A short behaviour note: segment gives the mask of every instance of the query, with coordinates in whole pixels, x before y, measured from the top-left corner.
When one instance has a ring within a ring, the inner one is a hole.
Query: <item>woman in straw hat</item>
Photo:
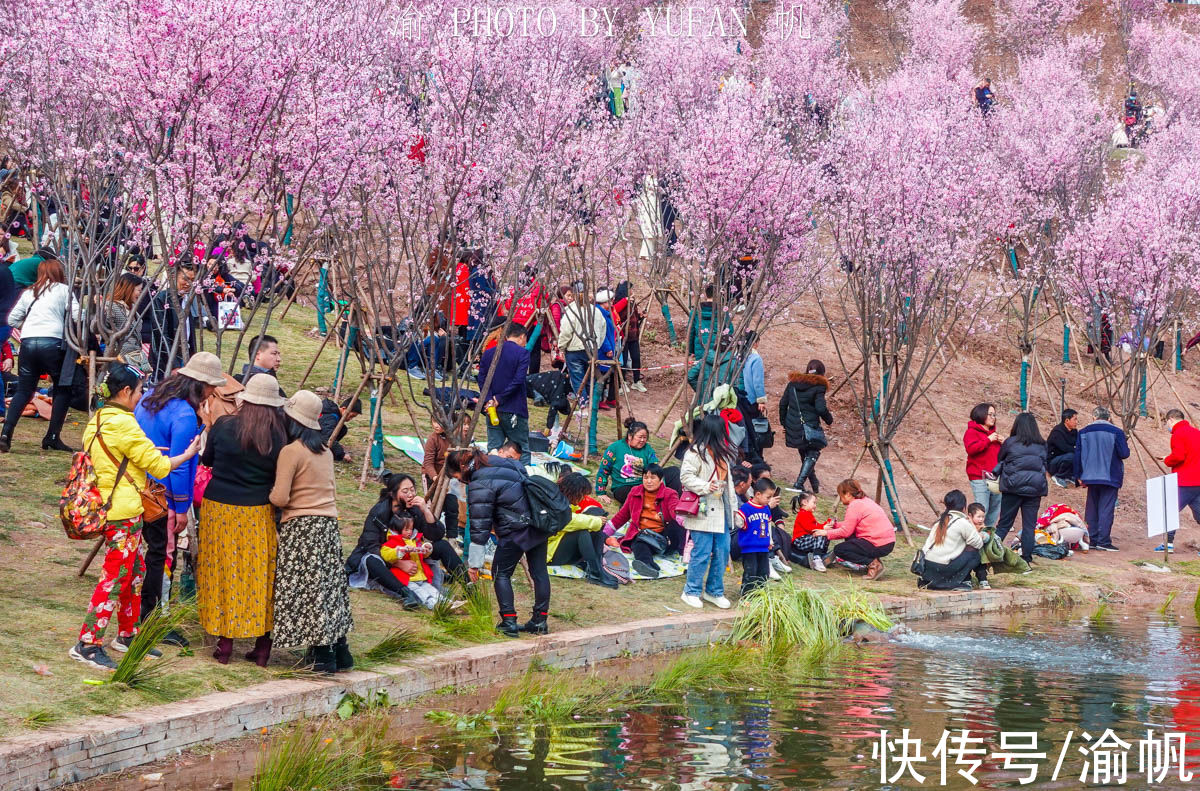
[[[319,421],[323,400],[311,391],[301,390],[288,399],[283,407],[289,444],[279,454],[274,484],[269,496],[272,504],[281,509],[274,595],[275,624],[272,641],[279,646],[309,646],[304,664],[312,664],[317,672],[330,673],[352,669],[354,663],[345,637],[353,626],[339,530],[333,456],[323,439]]]
[[[197,581],[200,626],[209,634],[219,637],[213,657],[223,664],[229,663],[234,638],[256,638],[255,648],[245,656],[264,668],[270,656],[273,621],[273,589],[277,550],[274,512],[268,496],[274,484],[277,459],[287,439],[278,382],[267,373],[252,376],[241,395],[242,405],[239,414],[220,418],[212,427],[200,462],[213,470],[200,509]]]
[[[135,417],[140,427],[155,445],[173,455],[180,453],[199,435],[202,427],[198,415],[200,406],[223,381],[221,359],[209,352],[199,352],[191,357],[187,364],[173,372],[144,396],[135,410]],[[198,461],[194,458],[176,468],[163,481],[167,494],[167,514],[143,526],[143,533],[146,550],[146,572],[141,595],[141,613],[143,619],[151,614],[163,598],[164,577],[169,580],[175,565],[175,537],[186,529],[191,508]],[[169,644],[187,646],[186,638],[173,630],[163,640]]]

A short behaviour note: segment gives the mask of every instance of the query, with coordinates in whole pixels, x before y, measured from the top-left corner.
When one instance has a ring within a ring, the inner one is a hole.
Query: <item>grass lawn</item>
[[[195,653],[174,658],[164,698],[123,686],[85,684],[104,675],[71,660],[66,652],[75,643],[101,559],[83,579],[75,574],[91,543],[66,540],[57,519],[57,502],[69,460],[66,454],[41,452],[39,442],[45,428],[42,421],[22,420],[11,453],[0,458],[0,626],[0,735],[217,691],[230,690],[273,678],[290,668],[297,656],[279,651],[265,670],[240,659],[250,645],[239,642],[229,666],[216,665],[196,624],[188,626]],[[613,592],[581,581],[554,578],[550,628],[556,630],[664,616],[687,607],[679,599],[682,578],[636,583]],[[432,651],[464,644],[433,623],[426,613],[407,613],[382,594],[351,591],[355,625],[350,644],[358,655],[398,628],[408,628],[428,641]],[[361,492],[357,484],[368,430],[366,416],[351,424],[346,443],[356,462],[337,466],[343,541],[347,554],[359,535],[363,518],[376,499],[378,486],[370,482]],[[313,319],[311,309],[298,307],[271,332],[279,338],[284,352],[281,385],[292,393],[321,341],[307,336]],[[860,587],[877,593],[912,594],[915,586],[907,569],[912,552],[902,547],[888,560],[885,578],[869,584],[840,570],[821,575],[797,567],[794,576],[801,584]],[[1075,581],[1103,582],[1102,570],[1062,563],[1051,572],[1044,563],[1035,574],[1023,577],[999,576],[998,587],[1068,585]],[[384,404],[384,433],[414,434],[412,419],[397,397]],[[336,364],[336,349],[330,342],[305,386],[314,388],[331,384]],[[386,462],[388,469],[418,473],[417,465],[389,447]],[[83,416],[72,412],[63,437],[77,445]],[[616,436],[615,420],[605,414],[599,421],[602,447]],[[523,575],[517,574],[518,604],[522,617],[531,600]],[[727,590],[736,592],[741,570],[736,567],[727,575]],[[426,413],[414,408],[420,435],[427,431]],[[545,411],[536,410],[529,422],[537,426]],[[169,660],[182,653],[168,646],[164,651]],[[821,508],[828,513],[832,503],[824,501]],[[661,454],[662,439],[653,439]],[[351,360],[352,377],[358,366]]]

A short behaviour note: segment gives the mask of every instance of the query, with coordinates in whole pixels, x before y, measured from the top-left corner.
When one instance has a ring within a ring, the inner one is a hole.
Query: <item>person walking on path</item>
[[[1190,424],[1181,410],[1172,408],[1166,414],[1165,419],[1171,435],[1171,453],[1163,459],[1165,465],[1178,476],[1178,487],[1179,509],[1190,508],[1194,520],[1200,524],[1200,430]],[[1168,533],[1168,545],[1173,544],[1174,532]],[[1160,546],[1156,551],[1162,551],[1164,547]]]
[[[832,558],[853,570],[865,569],[867,580],[879,579],[884,570],[881,558],[890,555],[895,546],[895,528],[886,513],[878,503],[867,497],[856,479],[847,479],[839,483],[837,489],[839,499],[846,508],[845,519],[830,526],[814,530],[811,535],[819,538],[823,537],[830,540],[843,539],[834,549]]]
[[[498,448],[507,441],[514,441],[521,450],[521,462],[527,465],[531,463],[529,444],[528,411],[526,385],[529,363],[529,352],[526,348],[526,328],[516,323],[508,325],[504,345],[486,350],[481,357],[477,379],[487,410],[498,412],[498,425],[493,425],[490,416],[487,426],[487,446],[489,451]]]
[[[526,471],[519,462],[485,454],[475,449],[451,451],[446,464],[447,474],[467,485],[467,504],[470,528],[469,573],[472,581],[477,581],[489,536],[494,533],[498,542],[491,569],[500,618],[496,630],[506,637],[518,637],[521,633],[546,634],[551,588],[547,565],[547,535],[532,526],[525,490]],[[534,600],[531,619],[523,626],[518,625],[511,577],[523,555],[527,559],[529,573],[533,580]]]
[[[310,390],[300,390],[283,404],[289,443],[279,453],[274,482],[269,495],[272,505],[279,508],[278,551],[274,582],[274,620],[273,643],[279,646],[307,646],[305,664],[311,664],[316,672],[329,674],[354,667],[346,636],[353,626],[339,527],[333,454],[324,441],[319,420],[322,409],[322,399]]]
[[[219,638],[213,657],[221,664],[229,663],[235,638],[256,638],[255,647],[245,658],[265,668],[270,658],[277,548],[276,520],[269,495],[275,483],[277,459],[287,439],[283,415],[278,408],[284,404],[276,379],[268,374],[255,374],[245,385],[240,413],[218,419],[210,431],[201,462],[213,471],[200,508],[197,577],[199,622],[204,631]]]
[[[996,409],[992,403],[982,403],[973,407],[963,439],[966,455],[966,470],[974,501],[984,506],[986,511],[985,524],[989,530],[994,530],[999,520],[1002,496],[989,489],[988,483],[996,466],[1001,445],[1001,439],[996,429]]]
[[[67,354],[65,327],[68,314],[76,320],[80,314],[80,306],[67,282],[62,264],[57,259],[46,259],[38,265],[36,282],[23,292],[7,316],[7,325],[21,329],[22,340],[18,360],[18,381],[0,433],[0,452],[9,452],[16,426],[25,408],[33,398],[40,377],[44,374],[53,380],[51,419],[42,443],[42,450],[73,451],[61,440],[60,435],[70,404],[70,387],[61,383]]]
[[[792,372],[779,403],[779,420],[785,431],[786,445],[797,450],[801,456],[802,465],[794,486],[803,492],[806,484],[811,484],[811,490],[814,494],[819,492],[819,483],[814,468],[828,441],[820,424],[822,420],[828,425],[832,425],[833,417],[826,403],[826,394],[829,384],[822,361],[814,359],[809,362],[804,373]]]
[[[1047,449],[1032,413],[1024,412],[1016,416],[1010,435],[1000,447],[995,473],[998,478],[1001,495],[1000,514],[995,533],[1002,540],[1008,535],[1019,511],[1022,519],[1020,553],[1027,563],[1033,559],[1032,551],[1035,544],[1035,531],[1042,498],[1048,494],[1047,471]]]
[[[198,415],[201,406],[217,386],[224,383],[221,360],[211,352],[197,352],[185,366],[175,371],[142,398],[134,412],[138,424],[153,443],[171,454],[179,454],[201,434],[202,424]],[[141,610],[144,619],[161,603],[165,579],[170,579],[174,571],[176,537],[185,531],[192,508],[198,461],[194,457],[176,468],[162,481],[167,493],[167,512],[159,519],[144,525],[146,575],[141,592]],[[173,630],[164,637],[165,643],[187,647],[188,642],[181,634]]]
[[[724,572],[729,557],[730,535],[739,501],[734,489],[731,468],[737,461],[737,449],[730,443],[725,422],[718,413],[709,413],[695,427],[691,443],[681,460],[680,479],[683,489],[699,498],[697,514],[683,516],[683,527],[690,532],[692,546],[687,568],[685,586],[680,598],[691,607],[702,608],[704,599],[724,610],[732,606],[724,594]]]
[[[1124,467],[1123,460],[1129,458],[1130,452],[1125,432],[1110,422],[1110,411],[1104,407],[1097,407],[1093,413],[1096,420],[1079,431],[1073,473],[1075,478],[1088,488],[1084,518],[1089,530],[1091,547],[1109,551],[1118,551],[1110,539],[1118,493],[1123,483]]]
[[[68,653],[72,658],[99,669],[115,670],[116,664],[103,649],[104,632],[115,611],[118,622],[118,637],[111,643],[114,650],[124,653],[137,632],[140,610],[139,591],[145,571],[141,538],[143,509],[141,491],[145,489],[147,474],[165,479],[170,472],[191,460],[199,451],[199,439],[195,436],[179,454],[170,457],[163,455],[142,430],[134,417],[133,410],[142,395],[142,376],[136,368],[120,363],[111,366],[100,391],[106,402],[84,428],[83,445],[89,450],[95,471],[97,488],[102,493],[111,493],[104,536],[106,552],[99,581],[94,590],[78,641]],[[115,606],[111,599],[114,588],[119,594]],[[151,658],[161,657],[161,652],[151,649]],[[126,460],[126,467],[121,472],[121,463]]]
[[[1061,422],[1052,429],[1047,437],[1048,457],[1048,470],[1056,485],[1065,488],[1075,485],[1074,468],[1075,451],[1078,438],[1078,413],[1072,409],[1064,409]]]
[[[599,307],[576,297],[573,291],[561,291],[563,303],[558,344],[564,355],[565,363],[572,390],[578,397],[583,383],[589,372],[589,364],[593,355],[598,355],[606,337],[608,325],[604,315]]]

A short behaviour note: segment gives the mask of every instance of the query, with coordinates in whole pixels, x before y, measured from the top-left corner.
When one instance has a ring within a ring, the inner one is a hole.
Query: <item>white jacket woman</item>
[[[685,586],[681,599],[692,608],[703,608],[702,598],[723,609],[732,606],[724,594],[724,573],[729,554],[730,532],[737,501],[732,482],[731,470],[736,461],[737,451],[730,443],[725,422],[718,413],[709,413],[697,424],[691,444],[681,463],[680,480],[685,491],[695,493],[700,499],[696,516],[683,515],[683,526],[690,531],[692,546],[689,557]]]
[[[689,449],[681,460],[680,481],[683,488],[700,496],[702,500],[698,516],[682,516],[682,522],[685,529],[692,532],[720,533],[727,532],[733,518],[732,512],[738,500],[732,482],[732,476],[726,471],[723,490],[712,491],[712,483],[718,480],[716,462],[708,455]],[[722,494],[726,507],[722,506]]]

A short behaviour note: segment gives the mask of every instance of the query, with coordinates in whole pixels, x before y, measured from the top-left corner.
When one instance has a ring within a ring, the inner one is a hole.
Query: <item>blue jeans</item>
[[[691,537],[693,544],[688,563],[684,594],[698,597],[702,590],[714,597],[724,596],[723,577],[728,560],[729,548],[729,532],[712,533],[693,531]]]
[[[568,375],[573,393],[578,393],[588,371],[590,357],[586,351],[569,351],[565,353],[565,361]]]
[[[442,336],[432,336],[424,339],[421,343],[410,346],[406,355],[406,365],[408,369],[416,368],[429,372],[441,369],[441,365],[446,358],[446,338]]]
[[[1200,524],[1200,486],[1178,486],[1178,493],[1179,509],[1189,508],[1196,522]],[[1168,541],[1173,543],[1175,535],[1175,531],[1168,532]]]
[[[989,492],[986,480],[971,480],[970,484],[975,502],[984,506],[986,510],[985,519],[985,524],[988,529],[994,529],[998,523],[1001,507],[1001,494]]]

